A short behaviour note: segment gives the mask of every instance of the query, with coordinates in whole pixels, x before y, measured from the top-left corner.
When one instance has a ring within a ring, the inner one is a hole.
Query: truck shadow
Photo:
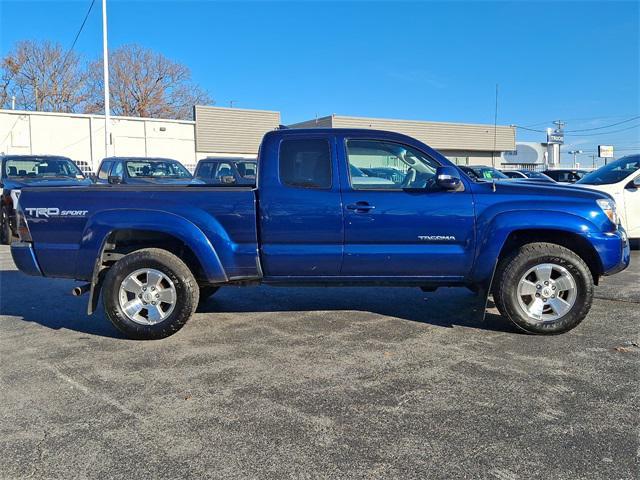
[[[484,317],[484,300],[463,288],[442,288],[435,292],[425,293],[416,288],[370,287],[312,288],[307,287],[291,288],[262,286],[255,288],[225,287],[198,308],[197,313],[257,313],[280,312],[311,312],[315,311],[344,312],[354,311],[365,312],[443,327],[461,326],[486,330],[513,333],[522,333],[518,328],[491,309],[493,302],[489,302],[489,310]]]
[[[76,298],[71,295],[71,289],[79,284],[71,280],[55,280],[39,277],[31,277],[14,270],[2,270],[0,274],[0,315],[20,317],[26,322],[36,323],[54,330],[66,329],[93,335],[115,338],[125,338],[106,318],[101,308],[92,316],[86,316],[87,296]]]
[[[248,288],[232,287],[222,288],[217,294],[199,307],[197,313],[249,313],[326,311],[337,312],[361,311],[443,327],[462,326],[486,330],[519,333],[517,329],[499,315],[488,313],[483,321],[483,301],[463,288],[445,288],[433,293],[424,293],[416,288],[351,287],[347,288],[289,288],[261,286]],[[93,335],[122,339],[126,338],[106,318],[101,306],[93,316],[86,316],[87,297],[75,298],[69,292],[78,283],[71,280],[55,280],[38,277],[31,277],[14,270],[0,271],[0,314],[20,318],[26,322],[32,322],[54,330],[65,329]]]

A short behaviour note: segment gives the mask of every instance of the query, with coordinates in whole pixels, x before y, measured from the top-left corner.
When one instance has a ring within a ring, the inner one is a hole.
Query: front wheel
[[[571,250],[555,244],[545,243],[525,244],[512,254],[501,260],[496,271],[493,293],[495,302],[500,312],[525,331],[538,334],[558,334],[571,330],[581,322],[590,310],[593,298],[594,284],[590,270],[583,260]]]
[[[197,283],[192,273],[184,262],[174,255],[162,249],[150,248],[136,251],[121,258],[107,273],[103,289],[103,302],[106,314],[113,324],[129,338],[138,339],[157,339],[169,336],[181,329],[194,312],[199,300],[199,292]]]

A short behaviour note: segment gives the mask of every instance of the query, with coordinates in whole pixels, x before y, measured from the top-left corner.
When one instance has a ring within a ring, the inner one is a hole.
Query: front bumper
[[[630,262],[630,244],[624,228],[620,227],[614,232],[590,235],[588,239],[592,244],[599,255],[602,266],[602,275],[613,275],[627,268]]]
[[[11,244],[11,252],[14,263],[20,271],[26,274],[36,276],[43,276],[42,272],[39,266],[31,243],[23,242],[15,242]]]

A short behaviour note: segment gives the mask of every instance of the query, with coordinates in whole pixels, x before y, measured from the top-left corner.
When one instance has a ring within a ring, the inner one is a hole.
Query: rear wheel
[[[107,273],[103,290],[103,302],[106,314],[113,324],[129,338],[140,339],[157,339],[169,336],[181,329],[194,312],[199,300],[199,291],[194,276],[184,262],[174,255],[162,249],[150,248],[136,251],[121,258]]]
[[[593,280],[590,270],[582,259],[569,249],[551,243],[531,243],[523,246],[499,262],[497,269],[493,291],[495,303],[500,312],[525,331],[538,334],[556,334],[566,332],[577,326],[585,317],[589,311],[593,300]]]

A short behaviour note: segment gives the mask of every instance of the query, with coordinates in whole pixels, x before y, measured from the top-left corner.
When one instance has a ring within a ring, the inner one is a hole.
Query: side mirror
[[[462,187],[462,182],[459,171],[455,167],[447,166],[439,166],[436,171],[436,183],[440,188],[444,190],[453,191],[457,190]]]
[[[122,177],[120,176],[109,176],[108,179],[108,183],[114,185],[121,184],[122,182]]]

